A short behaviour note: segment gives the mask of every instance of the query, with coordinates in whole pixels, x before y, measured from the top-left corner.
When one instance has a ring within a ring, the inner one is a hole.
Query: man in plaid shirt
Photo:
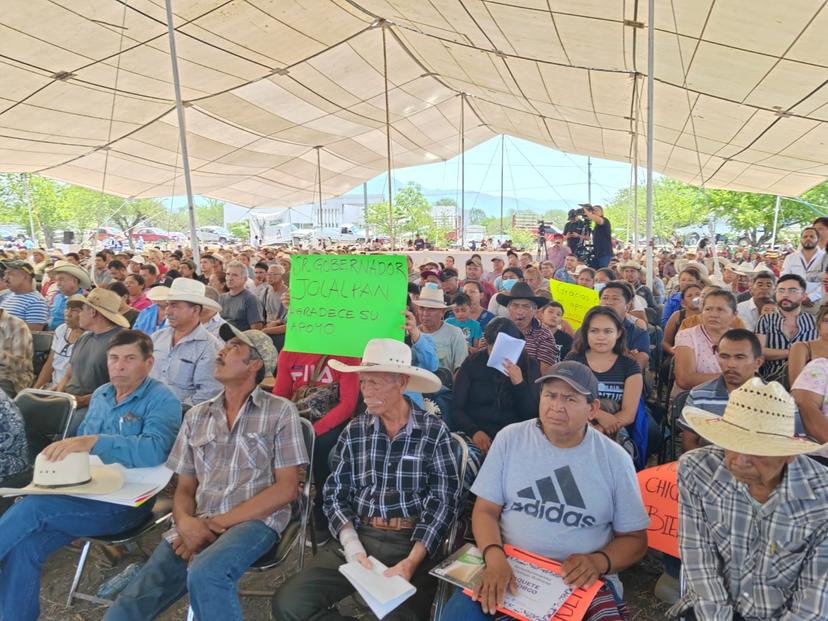
[[[324,487],[324,508],[331,532],[339,541],[332,541],[322,549],[305,571],[289,580],[273,598],[273,616],[280,621],[304,621],[310,618],[331,621],[343,619],[335,608],[337,602],[354,592],[354,587],[337,569],[345,562],[358,562],[371,569],[370,555],[388,567],[385,576],[400,575],[418,588],[416,594],[385,618],[394,621],[427,619],[436,588],[436,582],[427,572],[437,562],[440,546],[456,510],[459,482],[448,429],[439,418],[428,415],[402,394],[408,390],[425,393],[437,391],[440,380],[430,372],[411,366],[411,350],[403,343],[388,339],[374,339],[367,344],[361,366],[349,366],[333,359],[328,363],[338,371],[359,373],[360,387],[367,409],[366,414],[356,418],[344,429],[333,452],[333,470]]]
[[[828,618],[828,477],[824,466],[804,455],[826,447],[802,437],[795,437],[795,401],[776,381],[766,385],[757,377],[730,393],[723,417],[692,406],[685,407],[682,416],[691,429],[712,444],[683,454],[678,466],[680,555],[687,588],[681,599],[668,613],[669,618],[683,617],[689,621],[747,621],[754,620],[795,621],[823,621]]]
[[[242,332],[225,323],[220,333],[226,343],[216,356],[215,378],[225,387],[219,395],[188,410],[166,465],[179,474],[173,507],[174,527],[167,532],[147,563],[104,616],[107,621],[154,619],[187,592],[198,621],[220,621],[243,618],[238,596],[238,581],[251,564],[275,546],[291,517],[291,504],[299,494],[300,467],[308,462],[297,410],[291,402],[264,392],[258,386],[266,374],[273,374],[277,355],[269,337],[258,330]]]

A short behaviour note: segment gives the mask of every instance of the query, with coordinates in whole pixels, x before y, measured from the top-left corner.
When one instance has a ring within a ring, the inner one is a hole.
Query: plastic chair
[[[35,377],[37,377],[45,363],[51,350],[51,347],[55,333],[47,331],[32,331],[33,357],[33,368]]]
[[[460,493],[460,499],[462,499],[463,492],[462,487],[464,485],[465,473],[469,457],[469,447],[463,438],[457,433],[451,433],[453,452],[457,466],[459,479],[461,488]],[[440,621],[442,616],[444,606],[448,599],[450,592],[449,583],[441,580],[435,598],[433,621]],[[461,517],[461,511],[459,507],[449,528],[448,535],[444,543],[444,555],[450,554],[453,550],[457,536],[457,532]]]
[[[65,438],[72,418],[76,409],[76,401],[74,396],[63,392],[29,388],[19,391],[14,400],[23,418],[31,462],[52,440]]]
[[[303,437],[309,460],[309,464],[306,470],[306,479],[301,485],[298,507],[284,531],[277,544],[250,566],[246,573],[268,571],[282,565],[287,559],[294,547],[299,549],[298,569],[297,574],[304,569],[304,551],[308,527],[310,522],[313,498],[310,492],[312,485],[312,463],[316,437],[311,420],[300,418]],[[272,596],[276,591],[255,591],[245,590],[238,593],[243,596],[266,597]],[[188,606],[187,621],[195,621],[194,610]],[[313,541],[313,554],[316,550],[315,541]]]
[[[172,517],[172,499],[158,497],[152,511],[144,523],[127,531],[106,536],[83,538],[84,543],[70,589],[67,600],[67,606],[72,606],[76,598],[102,605],[108,606],[112,604],[114,600],[103,599],[96,596],[77,591],[92,543],[103,545],[125,545],[139,540],[142,536],[168,522]]]
[[[672,402],[668,414],[662,422],[662,433],[665,439],[662,449],[663,455],[663,459],[662,463],[673,461],[677,458],[676,439],[677,420],[686,404],[690,391],[683,391],[675,396]]]

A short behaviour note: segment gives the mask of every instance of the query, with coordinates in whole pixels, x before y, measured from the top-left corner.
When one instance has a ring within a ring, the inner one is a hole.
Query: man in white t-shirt
[[[486,567],[473,601],[457,590],[445,609],[445,618],[475,620],[492,613],[502,604],[507,586],[513,593],[517,585],[503,548],[505,543],[560,562],[564,581],[572,587],[587,587],[600,577],[605,581],[592,606],[616,605],[620,610],[624,608],[619,572],[637,563],[646,553],[649,518],[643,504],[632,461],[622,447],[589,426],[599,408],[597,379],[587,366],[573,361],[565,361],[552,367],[549,373],[536,381],[542,384],[538,419],[510,425],[499,431],[471,490],[477,496],[472,519],[476,545],[482,552]]]

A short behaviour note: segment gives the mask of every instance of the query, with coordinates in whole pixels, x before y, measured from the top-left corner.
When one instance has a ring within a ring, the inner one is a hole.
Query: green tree
[[[197,226],[224,226],[224,218],[225,202],[211,198],[206,198],[195,204],[195,213]]]
[[[411,182],[395,193],[392,216],[395,237],[399,239],[408,236],[412,236],[418,233],[427,235],[431,238],[431,233],[436,226],[433,218],[431,205],[422,193],[421,185]],[[371,230],[385,236],[390,236],[389,212],[388,203],[375,203],[367,206],[366,221]]]
[[[471,208],[466,215],[466,225],[483,225],[487,217],[486,213],[483,209],[477,208]]]
[[[228,225],[229,232],[243,242],[248,242],[250,238],[250,224],[248,220],[237,221]]]

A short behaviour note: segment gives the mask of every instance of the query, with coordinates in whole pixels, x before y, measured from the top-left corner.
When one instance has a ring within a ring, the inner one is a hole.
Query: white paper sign
[[[487,366],[498,370],[508,376],[503,363],[507,359],[513,363],[516,364],[525,346],[525,340],[512,337],[500,331],[497,336],[487,363]]]

